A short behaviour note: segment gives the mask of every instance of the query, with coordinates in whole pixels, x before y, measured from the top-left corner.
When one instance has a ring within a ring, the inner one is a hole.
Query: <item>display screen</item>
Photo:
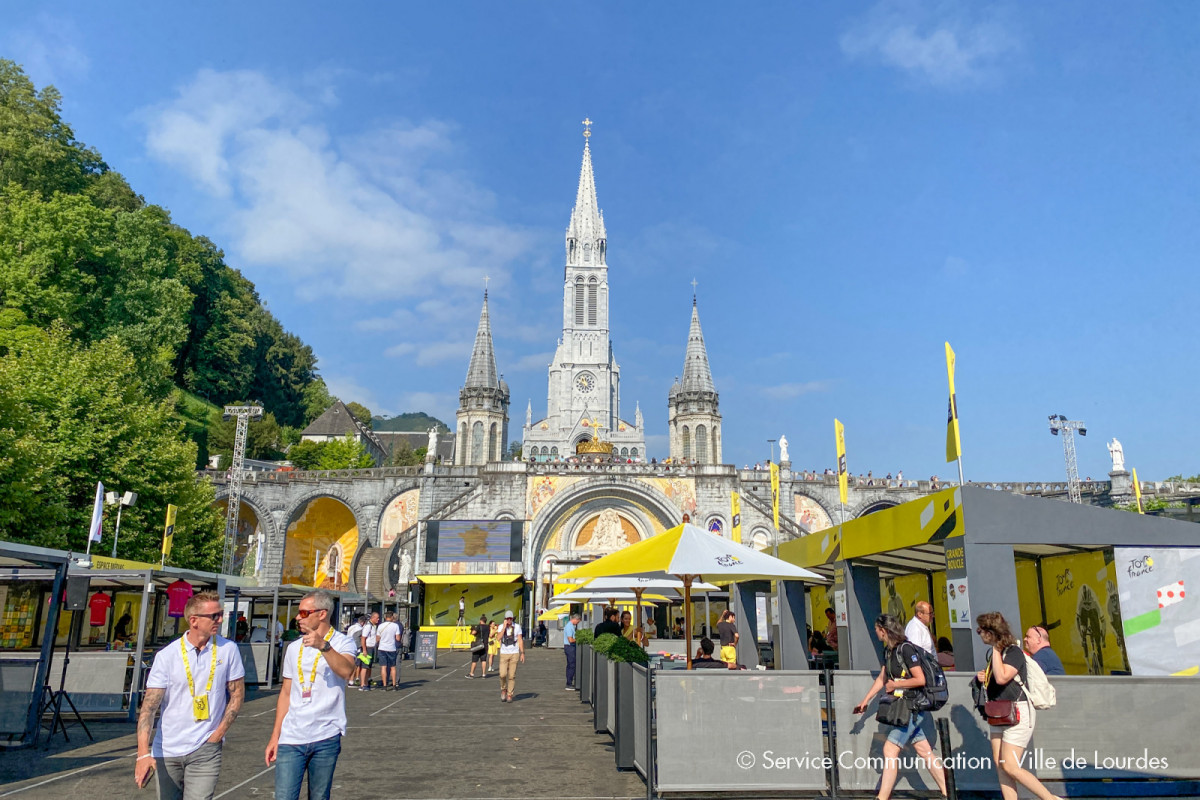
[[[426,562],[472,561],[495,562],[521,561],[523,522],[510,520],[454,521],[426,521]]]

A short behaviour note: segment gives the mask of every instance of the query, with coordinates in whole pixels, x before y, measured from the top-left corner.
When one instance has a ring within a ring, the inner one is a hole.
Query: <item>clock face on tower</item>
[[[583,394],[588,394],[595,388],[595,377],[589,373],[580,373],[575,380],[575,384],[578,391]]]

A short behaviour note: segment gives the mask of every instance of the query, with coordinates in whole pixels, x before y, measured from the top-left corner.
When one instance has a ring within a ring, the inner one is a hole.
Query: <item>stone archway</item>
[[[900,504],[892,500],[871,499],[863,502],[854,509],[850,514],[850,518],[856,519],[880,511],[898,506]]]
[[[354,508],[342,499],[329,494],[317,493],[294,505],[284,532],[279,583],[286,584],[316,585],[321,588],[343,589],[351,584],[351,567],[361,547],[366,544],[361,535],[360,519]]]
[[[243,495],[239,504],[239,520],[236,534],[234,568],[235,573],[243,575],[253,575],[256,555],[251,549],[250,537],[256,529],[260,535],[265,537],[264,550],[264,564],[266,564],[272,547],[280,546],[281,541],[274,516],[256,501]],[[227,514],[228,504],[228,488],[220,487],[215,494],[215,504],[221,509],[223,518]]]

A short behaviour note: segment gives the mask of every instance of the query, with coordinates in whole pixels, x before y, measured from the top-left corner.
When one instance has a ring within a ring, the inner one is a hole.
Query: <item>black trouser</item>
[[[576,668],[576,644],[568,642],[564,646],[564,651],[566,658],[566,685],[571,687],[574,683]]]

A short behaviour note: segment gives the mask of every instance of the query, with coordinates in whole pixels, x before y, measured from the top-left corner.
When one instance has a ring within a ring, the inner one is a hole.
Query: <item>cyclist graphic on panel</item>
[[[1106,635],[1106,626],[1104,612],[1094,591],[1087,584],[1080,586],[1076,615],[1077,630],[1083,648],[1088,674],[1097,675],[1104,675],[1103,654],[1103,646]]]

